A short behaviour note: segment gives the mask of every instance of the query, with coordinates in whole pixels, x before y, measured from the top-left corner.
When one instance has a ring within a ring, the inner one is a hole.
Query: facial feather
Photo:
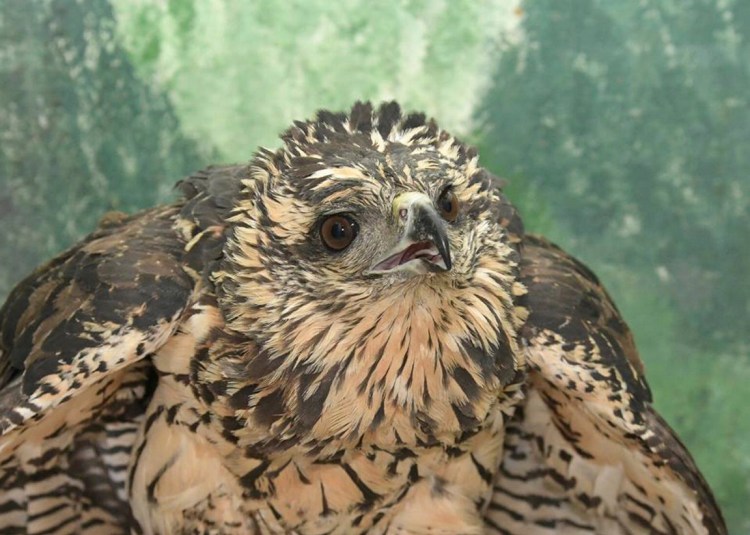
[[[496,213],[502,201],[473,151],[420,115],[401,116],[390,109],[373,110],[369,105],[356,105],[349,116],[326,114],[311,122],[297,123],[283,137],[285,144],[278,152],[261,151],[255,160],[233,213],[221,278],[216,280],[218,297],[229,327],[255,340],[264,349],[246,364],[269,372],[254,379],[258,392],[248,400],[250,407],[274,403],[273,428],[307,432],[311,440],[359,441],[366,437],[376,442],[435,440],[436,436],[455,438],[482,420],[499,399],[519,366],[515,342],[518,320],[511,293],[517,270],[517,256]],[[396,196],[407,191],[423,194],[434,202],[449,187],[461,207],[457,221],[444,223],[455,264],[449,272],[409,276],[395,274],[370,276],[366,269],[398,240],[401,222],[391,206]],[[357,221],[359,232],[350,247],[338,253],[327,250],[319,235],[321,217],[342,212]]]

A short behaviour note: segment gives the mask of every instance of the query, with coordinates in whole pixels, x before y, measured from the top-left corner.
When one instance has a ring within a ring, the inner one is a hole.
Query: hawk
[[[471,149],[419,113],[404,114],[393,101],[378,107],[357,102],[348,114],[320,111],[314,120],[296,123],[284,133],[279,151],[260,149],[248,165],[211,167],[180,182],[181,200],[133,215],[110,214],[95,232],[27,277],[11,293],[0,314],[0,530],[4,533],[139,533],[376,534],[727,533],[711,492],[685,447],[655,411],[632,336],[605,290],[586,267],[545,239],[524,233],[519,215]]]

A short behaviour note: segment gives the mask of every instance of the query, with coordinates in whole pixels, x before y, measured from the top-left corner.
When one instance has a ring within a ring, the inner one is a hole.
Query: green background
[[[750,533],[750,267],[750,3],[745,0],[572,0],[276,1],[160,0],[104,1],[0,0],[0,297],[37,264],[85,235],[105,210],[134,210],[173,198],[172,185],[181,176],[211,163],[247,161],[258,145],[276,146],[278,133],[293,120],[308,117],[319,107],[345,109],[358,99],[398,99],[405,107],[425,111],[480,148],[484,165],[509,180],[508,191],[523,213],[527,228],[546,234],[589,264],[603,278],[635,333],[659,409],[683,438],[714,489],[733,533]]]

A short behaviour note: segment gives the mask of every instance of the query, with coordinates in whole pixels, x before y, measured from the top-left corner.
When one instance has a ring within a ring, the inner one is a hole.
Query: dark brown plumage
[[[249,165],[210,168],[181,182],[182,200],[132,216],[107,215],[96,232],[19,283],[0,313],[0,529],[24,533],[535,533],[726,533],[709,489],[683,445],[653,409],[642,366],[626,324],[593,274],[552,244],[524,233],[518,214],[471,150],[419,114],[403,116],[395,102],[378,108],[358,102],[347,115],[320,111],[316,120],[295,125],[285,133],[280,151],[261,150]]]

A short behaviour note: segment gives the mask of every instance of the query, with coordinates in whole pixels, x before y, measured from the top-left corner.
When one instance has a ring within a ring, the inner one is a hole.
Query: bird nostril
[[[408,210],[405,208],[401,208],[399,211],[399,215],[400,219],[405,221],[407,218],[408,214]]]

